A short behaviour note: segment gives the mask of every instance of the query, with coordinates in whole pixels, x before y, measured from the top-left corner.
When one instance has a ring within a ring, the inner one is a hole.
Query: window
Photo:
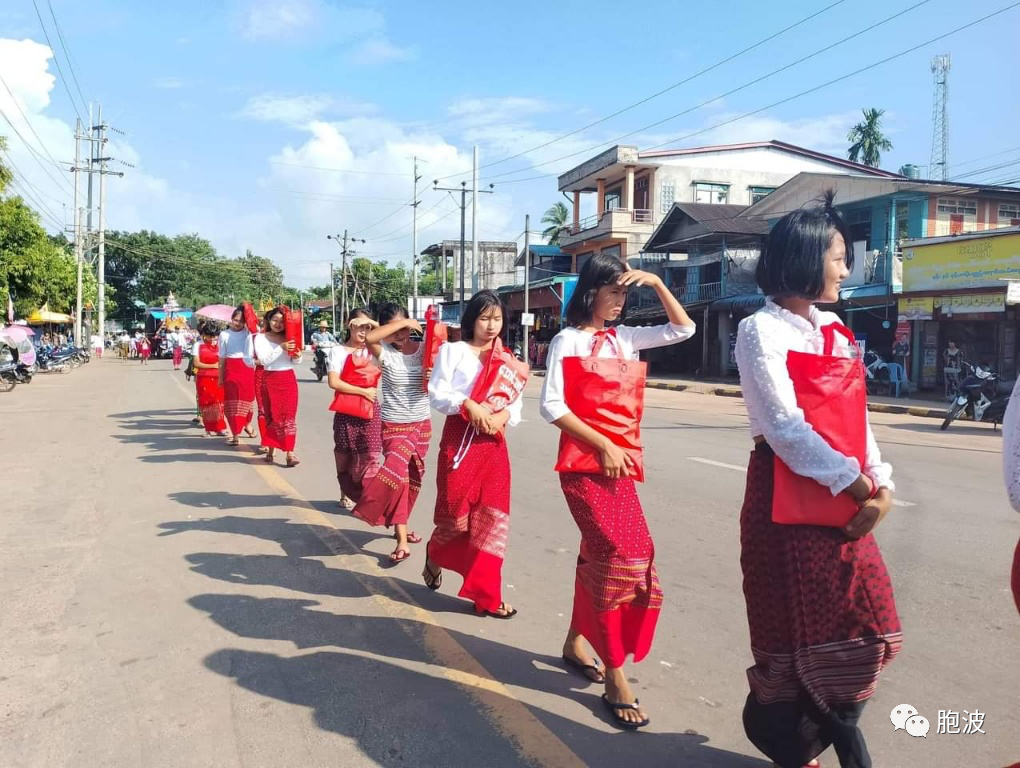
[[[726,204],[728,200],[729,185],[725,184],[698,182],[694,182],[695,200],[696,203]]]
[[[948,198],[938,198],[937,212],[941,214],[956,214],[976,216],[977,212],[977,201],[971,200]]]
[[[1020,224],[1020,204],[1012,204],[1000,203],[998,207],[998,226],[1002,227]]]
[[[675,187],[673,181],[662,181],[660,189],[660,212],[664,214],[668,213],[671,209],[675,200]]]
[[[617,187],[613,189],[605,191],[605,199],[604,210],[609,211],[622,207],[622,187]]]
[[[766,197],[774,191],[776,191],[774,187],[753,186],[749,187],[750,195],[750,204],[753,205]]]

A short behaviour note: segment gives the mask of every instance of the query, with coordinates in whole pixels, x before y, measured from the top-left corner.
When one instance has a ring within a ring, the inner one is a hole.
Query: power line
[[[58,187],[62,186],[61,182],[54,176],[50,170],[44,163],[38,153],[24,137],[4,111],[0,108],[0,114],[8,124],[23,144],[29,151],[32,157],[44,172]]]
[[[750,52],[842,4],[846,0],[838,0],[833,3],[733,54],[701,70],[611,114],[531,148],[480,166],[478,170],[498,165],[513,159],[527,155],[601,124],[657,98],[714,70]],[[439,178],[444,180],[469,174],[470,170]]]
[[[539,168],[597,150],[603,147],[615,144],[622,140],[667,123],[760,83],[776,75],[793,68],[880,27],[932,1],[920,0],[913,5],[870,25],[835,42],[826,45],[794,61],[751,80],[724,93],[715,96],[677,113],[609,140],[554,159],[515,170],[489,176],[489,180],[528,171],[532,168]]]
[[[74,59],[67,44],[53,8],[51,0],[47,0],[47,4],[59,39],[78,94],[84,107],[88,105],[88,100],[84,97],[76,75],[73,61]]]
[[[349,169],[332,168],[306,164],[292,163],[283,161],[269,160],[270,164],[283,166],[296,167],[335,173],[363,175],[378,176],[386,176],[403,177],[405,174],[393,172],[387,172],[365,171]]]
[[[695,136],[732,124],[773,108],[793,101],[905,56],[927,46],[986,21],[1020,6],[1020,2],[1017,2],[963,25],[892,55],[833,79],[762,107],[742,114],[738,116],[646,148],[641,151],[648,151],[684,141]],[[548,177],[556,174],[542,174],[534,176],[504,181],[500,184],[510,184]],[[534,166],[538,167],[569,158],[578,152]],[[628,136],[647,129],[643,128],[626,135]],[[600,144],[593,148],[604,146]],[[525,169],[518,169],[518,173]]]
[[[39,22],[50,50],[54,52],[54,62],[57,68],[61,81],[75,111],[77,115],[82,122],[86,122],[82,117],[77,105],[71,92],[66,78],[59,63],[59,59],[56,55],[56,50],[50,39],[38,5],[37,0],[32,0]]]

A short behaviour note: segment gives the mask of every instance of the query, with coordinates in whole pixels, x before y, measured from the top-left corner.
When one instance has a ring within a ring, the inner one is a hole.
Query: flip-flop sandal
[[[294,458],[290,458],[286,460],[286,467],[290,468],[298,466],[301,462],[300,459]]]
[[[234,437],[229,440],[228,440],[227,444],[231,446],[235,446],[239,445],[239,439],[236,437]]]
[[[639,711],[639,700],[636,698],[633,704],[618,703],[610,701],[607,694],[603,693],[601,697],[602,702],[608,710],[613,719],[614,724],[618,727],[627,730],[636,730],[646,726],[650,723],[650,719],[646,717],[641,722],[631,722],[622,718],[615,710],[630,710]]]
[[[593,683],[600,684],[605,682],[605,676],[597,660],[592,664],[586,665],[564,654],[562,658],[564,662],[569,668],[585,677],[589,682]],[[595,679],[592,675],[597,675],[600,679]]]
[[[275,458],[275,456],[267,451],[263,456],[263,460],[267,462],[268,463],[273,463]]]
[[[399,548],[390,555],[389,563],[392,566],[396,565],[411,557],[411,552],[407,549],[403,548]]]
[[[506,609],[505,603],[501,603],[500,607],[504,612],[502,613],[495,611],[482,611],[480,612],[476,611],[480,616],[489,617],[504,620],[508,620],[513,618],[518,613],[517,609],[513,609],[509,612],[505,612]]]
[[[427,562],[422,572],[422,576],[425,584],[430,590],[435,591],[441,587],[442,583],[442,571],[441,569],[437,572],[430,571]]]
[[[415,544],[421,543],[423,541],[422,537],[413,531],[409,531],[407,535],[407,539],[408,543]],[[398,535],[394,532],[393,539],[399,539]]]
[[[243,436],[250,438],[255,438],[256,437],[256,433],[252,430],[246,428],[243,432]]]

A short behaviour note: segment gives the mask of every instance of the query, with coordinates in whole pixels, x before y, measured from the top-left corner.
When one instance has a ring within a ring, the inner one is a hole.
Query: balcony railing
[[[687,305],[712,301],[723,297],[722,282],[702,283],[670,287],[670,292],[683,304]],[[653,306],[660,302],[651,289],[641,289],[637,301],[638,308]]]
[[[602,216],[594,215],[581,219],[576,227],[571,225],[568,229],[568,235],[576,235],[586,231],[604,227],[610,229],[630,223],[643,224],[654,224],[653,210],[647,209],[633,209],[613,208],[605,211]]]

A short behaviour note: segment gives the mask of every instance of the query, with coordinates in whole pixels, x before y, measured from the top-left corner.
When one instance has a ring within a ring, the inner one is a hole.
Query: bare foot
[[[588,651],[587,644],[580,635],[568,636],[561,654],[568,664],[572,662],[578,666],[574,667],[593,683],[605,683],[605,674],[594,658]]]

